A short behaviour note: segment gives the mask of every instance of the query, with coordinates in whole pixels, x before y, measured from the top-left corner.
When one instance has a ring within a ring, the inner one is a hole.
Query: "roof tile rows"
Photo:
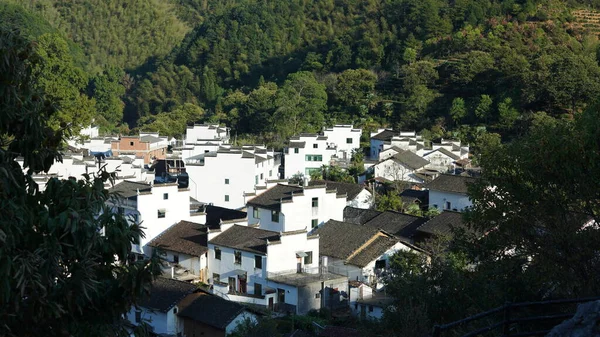
[[[241,313],[246,310],[244,306],[235,302],[226,300],[214,295],[209,294],[202,292],[198,292],[189,295],[181,301],[179,307],[182,308],[177,315],[186,318],[212,326],[221,330],[225,330],[228,325]]]
[[[280,241],[280,233],[272,231],[260,229],[253,227],[235,225],[217,236],[209,242],[214,245],[227,247],[255,253],[264,254],[267,252],[267,245],[268,241]]]
[[[270,210],[280,211],[281,207],[281,201],[291,199],[293,194],[299,194],[303,192],[303,188],[299,186],[291,185],[278,184],[256,197],[248,201],[246,205],[252,206],[256,206],[261,208],[272,209]]]
[[[176,305],[184,298],[188,295],[197,290],[197,287],[193,284],[181,281],[159,277],[152,282],[152,286],[150,294],[150,297],[140,303],[141,306],[149,309],[153,309],[162,312],[167,312]]]
[[[203,254],[208,250],[207,245],[207,227],[203,225],[186,221],[180,221],[180,222],[170,227],[148,243],[148,246],[155,247],[160,247],[167,250],[194,256],[199,256]]]
[[[468,191],[468,185],[473,183],[477,181],[477,179],[472,177],[446,174],[442,174],[432,181],[425,186],[431,190],[463,194],[466,194]]]

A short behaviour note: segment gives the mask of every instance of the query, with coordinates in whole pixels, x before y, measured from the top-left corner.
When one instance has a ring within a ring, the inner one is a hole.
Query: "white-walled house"
[[[128,313],[127,318],[131,324],[137,325],[146,320],[152,327],[155,334],[165,334],[174,336],[183,333],[183,320],[180,319],[177,314],[180,309],[178,305],[180,301],[197,290],[196,286],[186,282],[159,277],[152,282],[152,287],[150,297],[145,300],[137,307],[132,307]]]
[[[190,195],[199,201],[229,208],[242,208],[246,203],[245,194],[254,192],[256,185],[265,185],[267,180],[277,179],[281,160],[280,154],[261,146],[248,146],[240,147],[222,146],[216,151],[199,154],[185,160],[185,169],[189,177]]]
[[[301,174],[308,178],[313,171],[320,170],[323,165],[327,166],[332,164],[337,165],[341,163],[346,163],[352,158],[352,152],[360,148],[360,138],[362,131],[361,129],[355,129],[350,125],[337,125],[331,128],[327,128],[320,134],[303,134],[290,138],[288,146],[284,149],[285,157],[285,169],[284,178],[288,179],[297,174]]]
[[[149,255],[152,249],[159,248],[162,252],[162,258],[166,265],[165,276],[185,281],[192,280],[208,283],[208,257],[207,234],[208,228],[202,224],[186,221],[181,221],[176,224],[168,228],[153,239],[146,245]]]
[[[401,181],[421,183],[425,181],[417,173],[428,165],[429,161],[408,150],[404,150],[403,152],[397,153],[379,162],[373,166],[373,173],[375,178],[383,178],[390,181]]]
[[[345,303],[343,297],[347,287],[347,279],[343,276],[330,273],[319,267],[319,236],[309,235],[306,230],[283,232],[260,229],[254,226],[242,226],[234,224],[222,224],[221,229],[209,231],[209,265],[211,276],[210,282],[216,295],[235,301],[256,304],[274,311],[303,314],[312,309],[318,309],[325,306],[336,307]]]
[[[177,150],[181,152],[182,159],[186,159],[201,154],[216,151],[223,145],[229,144],[230,140],[230,128],[216,124],[195,124],[195,125],[187,127],[186,134],[183,146],[179,147]]]
[[[315,181],[310,181],[308,185],[310,186],[321,185],[326,185],[326,190],[331,190],[335,189],[337,192],[337,194],[346,194],[346,206],[369,209],[373,206],[373,198],[371,193],[366,189],[364,185],[352,183],[342,182],[329,181],[325,180],[317,180]]]
[[[279,183],[265,190],[257,190],[258,195],[247,202],[248,223],[252,225],[259,224],[261,229],[283,232],[289,232],[301,230],[310,230],[331,219],[342,220],[344,207],[346,207],[346,194],[340,194],[334,189],[328,189],[326,184],[310,186],[287,185]]]
[[[110,200],[109,204],[113,207],[113,211],[122,213],[131,221],[141,224],[144,229],[145,237],[140,239],[140,244],[134,246],[134,252],[139,253],[143,253],[142,249],[148,249],[143,247],[150,241],[168,228],[182,220],[194,221],[195,211],[190,211],[190,201],[189,190],[185,189],[179,189],[177,183],[157,184],[152,185],[138,182],[125,181],[109,189],[112,194],[120,196],[114,200]]]
[[[330,220],[314,232],[320,237],[320,251],[322,256],[327,256],[328,260],[329,271],[338,274],[346,275],[350,281],[358,281],[381,287],[382,283],[380,277],[389,266],[389,258],[397,252],[401,250],[407,251],[422,252],[406,240],[402,240],[373,226],[356,224],[338,221]]]
[[[476,178],[466,176],[456,175],[442,174],[425,186],[429,189],[429,208],[433,207],[439,210],[449,210],[462,211],[466,208],[472,206],[472,202],[467,194],[468,190],[468,185],[475,182]]]
[[[395,299],[387,294],[383,291],[376,292],[368,285],[358,282],[352,282],[350,285],[350,308],[353,314],[363,320],[379,320],[383,318],[383,315],[386,309],[394,303]]]

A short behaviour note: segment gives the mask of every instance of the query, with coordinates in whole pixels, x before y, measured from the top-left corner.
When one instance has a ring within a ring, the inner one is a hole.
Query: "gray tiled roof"
[[[280,233],[246,226],[235,225],[230,228],[208,242],[217,246],[223,246],[235,249],[264,254],[267,252],[267,241],[280,241]]]
[[[391,234],[407,238],[411,238],[413,236],[416,229],[418,227],[426,221],[426,219],[421,217],[411,215],[392,211],[386,211],[364,224],[364,225],[380,229]]]
[[[304,148],[306,144],[306,142],[290,142],[288,147],[291,148]]]
[[[476,178],[469,177],[456,175],[442,174],[432,181],[425,186],[431,190],[463,194],[466,194],[468,191],[468,184],[474,183],[476,180]]]
[[[385,141],[388,141],[397,134],[392,130],[385,130],[380,133],[370,138],[373,139]]]
[[[284,199],[284,200],[291,199],[293,193],[295,194],[303,192],[303,188],[299,186],[286,185],[278,184],[272,187],[258,196],[248,201],[247,205],[279,211],[281,208],[281,200]]]
[[[149,184],[141,182],[123,181],[112,187],[108,189],[109,193],[114,193],[119,195],[124,198],[129,198],[137,196],[137,192],[144,192],[151,191],[151,187]]]
[[[400,241],[394,238],[381,235],[355,255],[351,258],[347,260],[347,263],[360,267],[365,267],[370,263],[378,258]]]
[[[398,153],[392,157],[392,161],[393,160],[406,166],[414,170],[420,169],[430,163],[429,161],[417,155],[411,151],[407,150],[402,152]]]
[[[418,226],[417,231],[429,234],[438,235],[446,235],[451,234],[451,228],[457,228],[464,227],[463,218],[462,220],[463,214],[459,212],[449,211],[445,211],[440,214],[434,217],[419,227]]]
[[[197,290],[197,287],[193,284],[181,281],[160,277],[152,282],[152,287],[149,298],[139,303],[143,307],[156,310],[163,312],[167,312],[176,305],[189,294]]]
[[[343,215],[345,222],[352,223],[358,225],[363,225],[382,213],[382,212],[376,210],[368,209],[362,209],[348,206],[344,208]]]
[[[321,255],[328,256],[345,260],[353,253],[370,239],[380,231],[376,228],[363,226],[332,220],[330,220],[315,230],[315,234],[319,234],[319,250]]]
[[[206,221],[205,225],[211,229],[219,228],[221,220],[225,221],[232,220],[243,219],[247,217],[247,212],[232,209],[211,205],[205,205],[204,211],[206,214]]]
[[[354,183],[338,182],[323,180],[315,180],[309,182],[309,186],[320,185],[326,185],[326,190],[336,189],[338,194],[347,194],[347,200],[353,200],[359,194],[364,190],[364,186]]]
[[[148,243],[148,246],[155,247],[161,246],[165,250],[167,250],[194,256],[199,256],[207,251],[207,228],[203,225],[186,221],[180,221],[180,222],[170,227]]]
[[[235,302],[226,300],[214,295],[202,292],[198,292],[187,296],[180,304],[183,309],[179,311],[178,316],[186,318],[209,325],[218,329],[223,330],[241,313],[246,310],[244,306]]]

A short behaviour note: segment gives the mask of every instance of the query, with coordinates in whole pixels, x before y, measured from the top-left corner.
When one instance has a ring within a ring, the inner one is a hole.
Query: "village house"
[[[218,150],[200,154],[185,159],[185,170],[189,178],[189,185],[191,196],[202,202],[229,208],[243,208],[246,201],[245,194],[254,192],[256,185],[264,186],[267,180],[278,179],[279,168],[281,160],[281,155],[262,146],[245,146],[241,147],[221,146]]]
[[[190,203],[189,190],[185,189],[179,189],[176,183],[160,184],[150,184],[139,182],[125,181],[110,188],[108,191],[116,197],[111,199],[107,202],[113,208],[113,212],[118,212],[126,216],[129,221],[141,224],[144,228],[145,237],[141,238],[139,245],[134,245],[133,252],[138,254],[142,254],[149,248],[143,247],[149,242],[168,228],[182,220],[194,221],[193,218],[199,214],[196,209],[190,209]]]
[[[326,190],[331,190],[335,189],[337,192],[337,194],[346,194],[346,206],[361,208],[371,208],[373,205],[373,198],[371,193],[366,189],[364,185],[352,183],[343,182],[339,182],[324,180],[315,180],[309,182],[308,186],[326,185]]]
[[[305,230],[283,232],[260,229],[255,226],[241,226],[234,223],[222,223],[220,230],[209,230],[209,266],[212,277],[210,281],[214,294],[233,301],[256,304],[277,312],[304,314],[310,310],[324,307],[335,308],[348,304],[343,296],[347,296],[347,280],[345,276],[328,273],[327,269],[319,266],[319,237],[310,234]]]
[[[137,158],[142,158],[145,164],[149,164],[156,158],[160,158],[164,159],[166,156],[169,143],[167,137],[160,137],[158,133],[140,133],[140,136],[122,136],[117,140],[111,141],[111,150],[114,156],[127,155],[135,156]]]
[[[362,209],[350,207],[346,207],[344,210],[344,222],[378,229],[395,236],[407,243],[413,243],[412,239],[418,227],[428,220],[425,218],[388,210],[383,212],[367,209]]]
[[[225,337],[232,333],[239,325],[244,323],[248,320],[252,322],[257,322],[257,314],[241,304],[231,301],[226,300],[222,298],[203,291],[199,291],[190,294],[179,303],[180,310],[177,314],[180,321],[183,321],[183,337],[190,337],[198,336],[209,337]]]
[[[339,193],[336,189],[328,189],[325,184],[309,186],[290,185],[278,183],[273,186],[269,183],[266,189],[257,189],[256,194],[247,197],[257,196],[247,201],[248,223],[252,225],[259,224],[261,229],[283,232],[291,232],[301,230],[310,230],[317,227],[330,219],[343,220],[343,210],[347,202],[347,195]]]
[[[140,303],[139,307],[132,307],[126,316],[129,322],[137,326],[144,321],[148,322],[153,328],[153,333],[159,335],[163,334],[167,335],[174,336],[183,334],[184,330],[183,320],[179,318],[177,314],[180,309],[179,304],[184,298],[198,290],[196,286],[190,283],[176,280],[159,277],[152,282],[151,296]]]
[[[385,310],[393,304],[395,299],[389,295],[384,291],[375,291],[369,286],[363,283],[355,281],[356,282],[350,282],[350,308],[353,315],[358,317],[362,320],[382,320]]]
[[[438,215],[432,218],[417,228],[413,239],[417,243],[425,242],[434,238],[449,238],[453,235],[452,230],[461,228],[466,230],[466,227],[463,221],[463,214],[459,212],[445,210]]]
[[[185,159],[205,153],[216,151],[218,150],[220,146],[230,144],[230,128],[216,124],[196,124],[192,126],[187,126],[186,131],[185,139],[182,144],[175,147],[175,150],[181,153],[181,158],[185,160]]]
[[[310,174],[315,171],[320,170],[322,166],[335,165],[346,167],[352,156],[352,152],[360,147],[360,136],[363,130],[355,129],[350,125],[337,125],[333,127],[326,129],[320,134],[301,134],[290,139],[288,146],[284,149],[285,157],[285,173],[284,177],[288,179],[298,174],[303,175],[305,178],[310,179]]]
[[[383,286],[380,276],[389,266],[388,259],[399,250],[422,252],[406,240],[403,240],[371,225],[359,225],[340,221],[330,220],[316,230],[314,234],[319,235],[320,249],[321,256],[327,256],[329,271],[338,274],[346,275],[350,281],[360,281],[379,288]]]
[[[468,185],[475,182],[476,178],[467,176],[457,175],[442,174],[425,186],[429,191],[429,207],[437,208],[439,210],[449,210],[462,211],[466,208],[471,206],[472,202],[467,194],[468,190]]]
[[[400,181],[422,183],[426,180],[419,174],[430,162],[408,150],[404,150],[379,162],[372,167],[374,177],[383,178],[389,181]],[[359,183],[365,179],[359,179]]]

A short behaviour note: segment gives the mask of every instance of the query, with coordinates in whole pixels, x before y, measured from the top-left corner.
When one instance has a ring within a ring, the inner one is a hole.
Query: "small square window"
[[[273,176],[272,175],[272,170],[269,170],[269,177]]]
[[[157,217],[160,218],[165,218],[166,216],[166,211],[164,209],[161,209],[157,210]]]
[[[163,200],[168,200],[168,196],[169,198],[168,193],[164,193],[163,196]]]
[[[178,312],[177,308],[174,308],[173,311],[174,314],[177,314],[177,310]]]
[[[221,251],[219,247],[215,247],[214,249],[215,255],[215,259],[217,260],[221,260]]]
[[[225,184],[228,185],[229,184],[229,180],[227,177],[225,180]]]
[[[257,208],[253,208],[253,216],[255,219],[259,219],[260,215],[259,213],[259,209]]]
[[[210,151],[208,150],[204,150],[204,153],[208,153]]]
[[[271,221],[278,223],[279,221],[279,212],[277,211],[272,211]]]
[[[294,153],[297,154],[299,153],[299,148],[294,148]]]
[[[318,144],[314,143],[316,144],[313,144],[313,148],[317,149],[318,148]]]
[[[318,225],[318,219],[312,219],[311,222],[311,228],[316,228]]]
[[[306,256],[304,258],[304,264],[307,265],[308,265],[313,263],[313,260],[312,251],[308,251],[310,252],[305,252]]]
[[[262,256],[258,255],[255,255],[255,268],[258,269],[262,269]]]
[[[225,202],[229,202],[229,195],[225,195],[224,198]]]
[[[346,138],[346,143],[348,144],[352,144],[353,141],[352,138]]]
[[[452,208],[451,203],[452,202],[447,201],[445,204],[446,208],[444,209],[450,210]]]
[[[314,197],[316,198],[312,198],[312,207],[316,207],[320,206],[318,204],[318,197]]]
[[[179,263],[179,255],[173,255],[173,262],[177,264]]]
[[[134,146],[134,142],[132,140],[130,143],[130,146]]]
[[[263,173],[260,174],[260,179],[263,180]]]
[[[235,251],[234,254],[234,263],[240,265],[242,264],[242,255],[240,251]]]
[[[135,321],[136,323],[140,323],[141,321],[141,317],[142,311],[140,310],[136,310],[135,315]]]

